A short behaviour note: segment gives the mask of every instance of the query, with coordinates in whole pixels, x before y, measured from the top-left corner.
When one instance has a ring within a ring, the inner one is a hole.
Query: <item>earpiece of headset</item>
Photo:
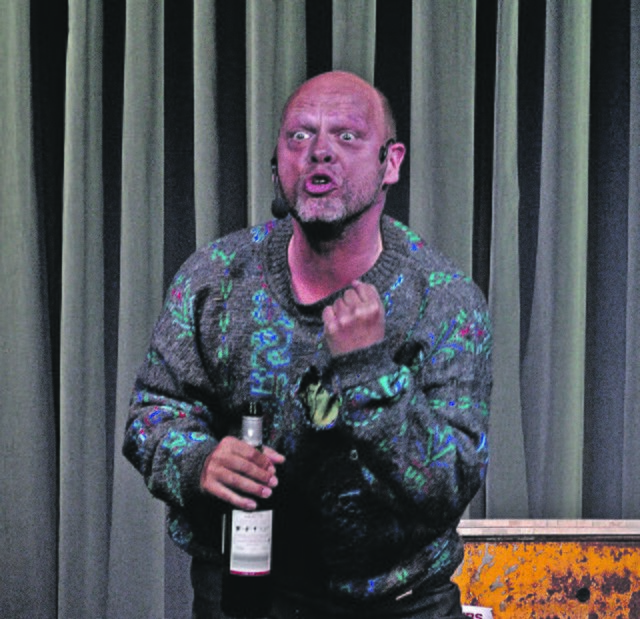
[[[282,194],[278,174],[278,167],[276,154],[275,153],[271,159],[271,168],[272,180],[274,187],[275,196],[272,202],[271,209],[273,216],[278,219],[284,219],[289,213],[289,207]]]
[[[381,165],[387,158],[389,147],[397,142],[394,138],[389,138],[381,147],[379,153],[379,161]]]

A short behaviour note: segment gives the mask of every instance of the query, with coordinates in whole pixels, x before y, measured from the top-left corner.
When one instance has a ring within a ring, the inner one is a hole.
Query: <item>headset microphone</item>
[[[278,219],[282,219],[286,218],[289,213],[289,207],[288,205],[282,196],[276,196],[272,202],[271,207],[271,211],[273,216]]]
[[[394,138],[390,138],[380,147],[379,154],[379,161],[381,165],[384,163],[387,158],[389,147],[397,142]],[[388,185],[384,182],[381,186],[381,191],[387,191]]]
[[[379,160],[380,164],[384,163],[387,157],[389,148],[392,145],[396,143],[396,139],[390,138],[381,146],[379,153]]]
[[[277,160],[274,154],[271,160],[272,179],[274,185],[275,197],[272,202],[271,207],[272,215],[278,219],[283,219],[287,217],[289,213],[289,207],[282,194],[278,177]]]

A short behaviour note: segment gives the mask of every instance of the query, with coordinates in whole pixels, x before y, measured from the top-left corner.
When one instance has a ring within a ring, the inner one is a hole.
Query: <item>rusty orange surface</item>
[[[461,589],[463,605],[492,607],[494,619],[640,619],[640,544],[636,542],[560,541],[465,541],[465,560],[454,577]]]

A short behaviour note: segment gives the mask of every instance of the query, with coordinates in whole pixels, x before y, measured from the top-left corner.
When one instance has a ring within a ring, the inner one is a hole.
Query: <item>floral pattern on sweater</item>
[[[135,382],[123,452],[142,473],[151,492],[170,506],[168,530],[177,544],[194,555],[213,559],[219,552],[218,520],[222,502],[199,491],[200,472],[207,456],[225,435],[237,432],[242,412],[252,399],[264,402],[266,442],[288,457],[279,472],[280,484],[274,493],[277,511],[274,573],[283,586],[301,592],[314,588],[315,594],[370,601],[390,599],[422,583],[437,585],[449,579],[462,558],[462,543],[455,532],[460,516],[484,480],[488,461],[489,398],[491,386],[491,328],[485,300],[473,282],[404,225],[385,217],[382,221],[384,252],[362,280],[377,286],[386,311],[385,341],[333,358],[324,345],[322,310],[344,292],[340,291],[314,305],[299,305],[292,293],[285,251],[293,229],[289,220],[270,222],[223,238],[194,253],[175,276],[151,340],[149,351]]]

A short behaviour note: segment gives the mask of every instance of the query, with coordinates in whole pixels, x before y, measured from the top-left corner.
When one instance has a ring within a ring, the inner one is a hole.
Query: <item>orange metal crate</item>
[[[500,521],[463,521],[459,530],[465,541],[465,559],[454,578],[461,588],[463,604],[493,608],[494,619],[640,619],[640,521]]]

